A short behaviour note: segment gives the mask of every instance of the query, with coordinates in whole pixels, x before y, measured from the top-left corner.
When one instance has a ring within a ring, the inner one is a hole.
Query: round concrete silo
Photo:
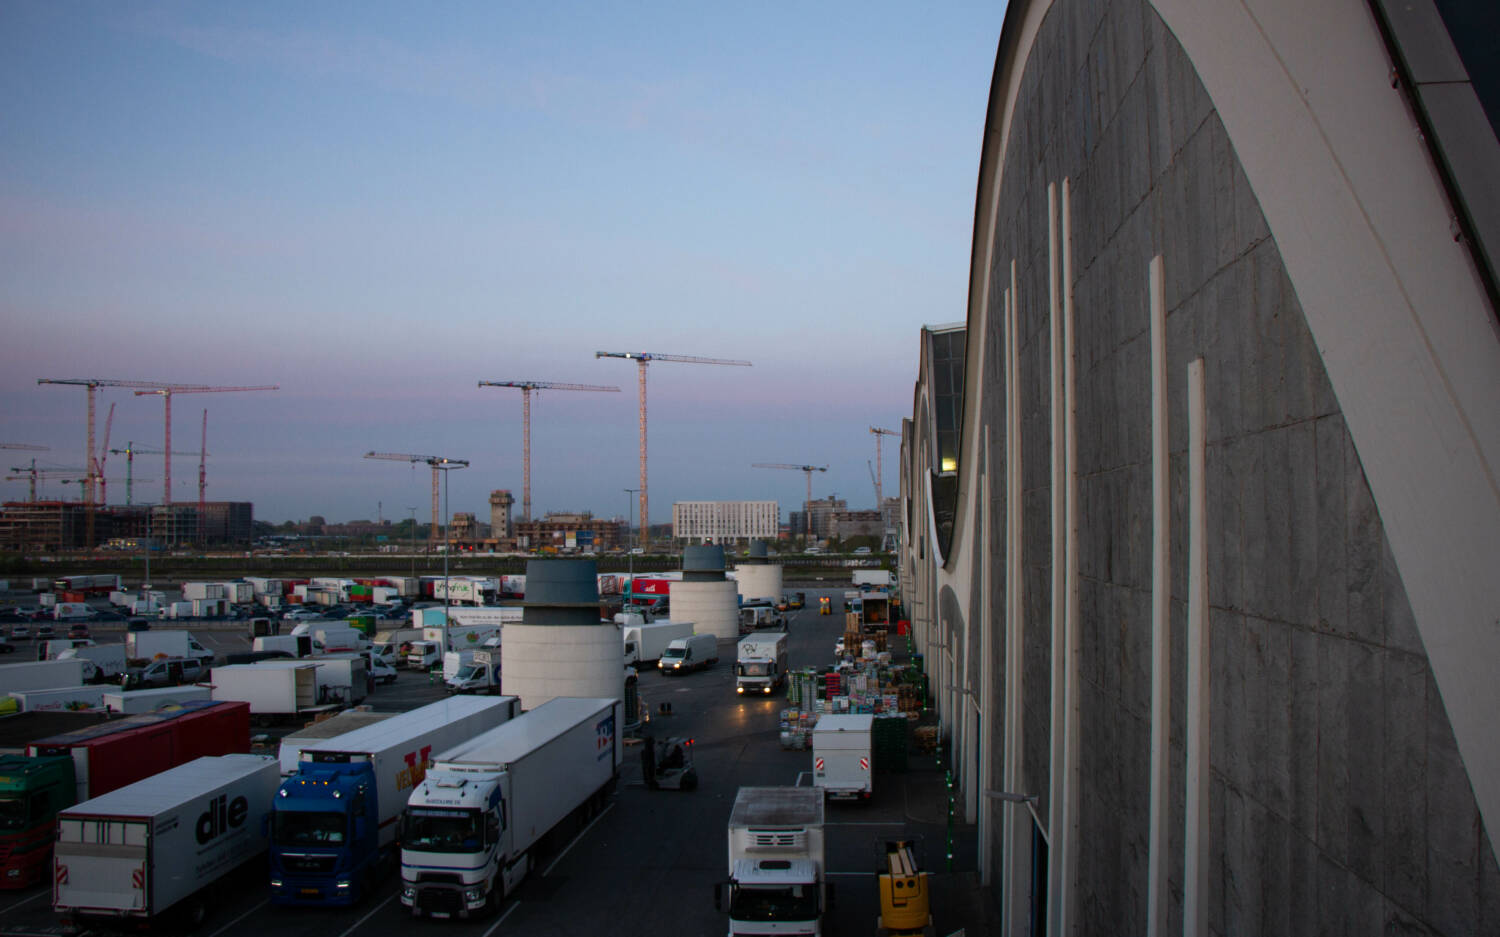
[[[529,560],[526,575],[527,588],[522,622],[505,625],[503,632],[502,691],[519,697],[522,709],[530,710],[555,697],[624,698],[624,670],[619,625],[599,620],[597,569],[593,560],[545,560]]]
[[[749,553],[736,564],[735,570],[738,593],[742,599],[768,598],[774,601],[782,594],[782,567],[778,564],[770,562],[765,541],[755,540],[750,543]]]
[[[688,546],[683,553],[682,580],[670,583],[670,614],[672,621],[693,621],[696,634],[712,634],[721,640],[736,640],[739,633],[739,614],[735,583],[726,578],[723,547],[711,546]]]

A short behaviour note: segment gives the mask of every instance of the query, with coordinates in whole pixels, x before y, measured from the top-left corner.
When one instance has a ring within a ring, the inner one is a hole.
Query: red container
[[[27,756],[71,754],[84,799],[95,797],[200,757],[249,752],[249,703],[195,701],[183,704],[179,709],[134,715],[33,742],[27,748]]]

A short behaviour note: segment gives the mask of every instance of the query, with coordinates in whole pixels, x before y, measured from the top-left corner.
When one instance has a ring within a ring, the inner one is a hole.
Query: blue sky
[[[813,492],[873,506],[871,424],[897,429],[910,411],[920,325],[963,319],[980,140],[1003,4],[774,4],[740,8],[708,4],[0,3],[0,335],[0,442],[50,445],[37,463],[83,465],[84,391],[36,384],[38,378],[103,378],[225,385],[280,384],[279,392],[175,397],[173,449],[197,450],[203,408],[208,408],[208,498],[254,501],[259,520],[429,515],[429,471],[359,458],[368,449],[469,458],[473,466],[452,476],[449,510],[485,514],[491,488],[521,489],[520,392],[476,387],[479,380],[536,380],[620,386],[621,394],[544,392],[532,398],[533,509],[623,514],[638,477],[636,365],[593,355],[596,350],[639,351],[752,360],[751,369],[658,362],[649,368],[651,519],[669,521],[672,500],[778,499],[785,517],[805,496],[802,473],[750,468],[753,461],[827,465]],[[161,401],[105,389],[97,421],[116,403],[111,445],[162,446]],[[137,499],[161,500],[161,457],[136,457]],[[174,499],[196,500],[196,458],[173,461]],[[896,440],[886,438],[885,490],[896,492]],[[24,499],[24,483],[5,482],[0,497]],[[107,475],[123,480],[123,456],[109,456]],[[6,469],[33,454],[4,450]]]

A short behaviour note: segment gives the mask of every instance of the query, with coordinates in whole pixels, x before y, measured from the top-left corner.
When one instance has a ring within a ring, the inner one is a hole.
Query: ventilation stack
[[[503,626],[503,692],[519,697],[522,708],[529,711],[555,697],[624,698],[624,671],[620,630],[613,622],[600,622],[596,563],[591,560],[532,559],[527,564],[523,621]]]
[[[726,577],[724,551],[720,545],[687,546],[683,553],[682,580],[670,583],[670,611],[672,621],[693,621],[695,634],[714,634],[720,640],[736,640],[739,635],[739,615],[735,584]]]
[[[760,598],[768,598],[774,601],[783,593],[782,566],[770,561],[765,540],[751,540],[748,555],[738,563],[735,570],[739,597],[745,600]]]

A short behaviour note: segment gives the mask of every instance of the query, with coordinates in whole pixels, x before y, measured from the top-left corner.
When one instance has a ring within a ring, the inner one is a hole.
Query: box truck
[[[743,638],[737,644],[736,669],[736,692],[740,695],[754,694],[764,696],[770,694],[785,681],[787,669],[787,633],[757,633]]]
[[[0,888],[24,887],[42,879],[50,865],[56,813],[62,807],[120,788],[200,756],[249,751],[248,713],[244,708],[206,705],[163,714],[151,714],[90,724],[64,732],[27,741],[24,755],[8,756],[8,768],[0,779],[0,815],[24,819],[0,827]],[[32,771],[34,765],[52,766]],[[57,788],[65,777],[66,788]]]
[[[411,642],[422,639],[421,629],[404,628],[380,631],[375,634],[372,640],[372,651],[393,666],[398,666]]]
[[[296,666],[283,668],[251,664],[231,665],[215,668],[211,676],[213,699],[217,701],[242,701],[248,703],[250,714],[263,722],[274,721],[301,714],[336,710],[338,706],[319,700],[316,667],[311,662],[295,661]]]
[[[665,673],[680,674],[697,669],[705,669],[717,663],[717,637],[712,634],[698,634],[672,640],[663,651],[657,663],[658,668]]]
[[[143,660],[158,657],[179,658],[196,657],[206,665],[211,665],[215,655],[205,647],[189,632],[178,630],[131,631],[125,634],[125,650],[128,660]]]
[[[80,660],[84,662],[84,681],[91,683],[114,682],[126,670],[127,662],[124,644],[93,645],[90,643],[61,650],[55,659],[62,660]]]
[[[441,754],[411,795],[401,821],[401,902],[416,916],[468,918],[492,910],[529,870],[531,849],[550,832],[564,827],[564,821],[601,808],[617,776],[622,753],[618,732],[623,712],[620,699],[555,698],[509,722]]]
[[[451,679],[444,680],[449,692],[461,694],[497,694],[501,692],[502,684],[502,650],[498,645],[472,652],[472,659],[467,665],[460,668]]]
[[[873,714],[832,714],[821,716],[812,730],[813,786],[833,798],[869,798],[872,792],[872,742]]]
[[[295,772],[281,784],[273,811],[270,874],[273,903],[333,906],[353,904],[373,884],[384,859],[394,856],[397,824],[413,787],[423,781],[433,756],[506,723],[520,712],[516,696],[491,699],[462,698],[437,702],[331,738],[310,741],[302,746]]]
[[[35,690],[13,691],[10,695],[21,712],[96,709],[102,709],[105,689],[98,685],[83,686]]]
[[[648,623],[641,620],[642,616],[625,614],[616,616],[617,620],[623,617],[627,619],[622,629],[622,638],[625,664],[638,667],[653,665],[659,660],[667,646],[674,640],[690,637],[694,632],[694,622],[662,620]]]
[[[823,797],[820,791],[802,787],[741,787],[738,792],[728,824],[728,879],[715,889],[715,910],[728,911],[728,934],[821,934],[823,917],[833,902],[833,887],[826,882]]]
[[[264,668],[294,669],[309,666],[316,668],[314,684],[319,702],[344,706],[355,705],[364,700],[369,690],[368,664],[364,657],[358,654],[320,656],[308,659],[273,659],[257,661],[252,666]]]
[[[107,929],[168,925],[182,932],[199,926],[216,900],[207,889],[242,865],[266,853],[266,819],[280,779],[275,759],[256,755],[238,754],[200,758],[143,781],[65,809],[58,816],[54,866],[53,905],[68,929],[101,926]]]

